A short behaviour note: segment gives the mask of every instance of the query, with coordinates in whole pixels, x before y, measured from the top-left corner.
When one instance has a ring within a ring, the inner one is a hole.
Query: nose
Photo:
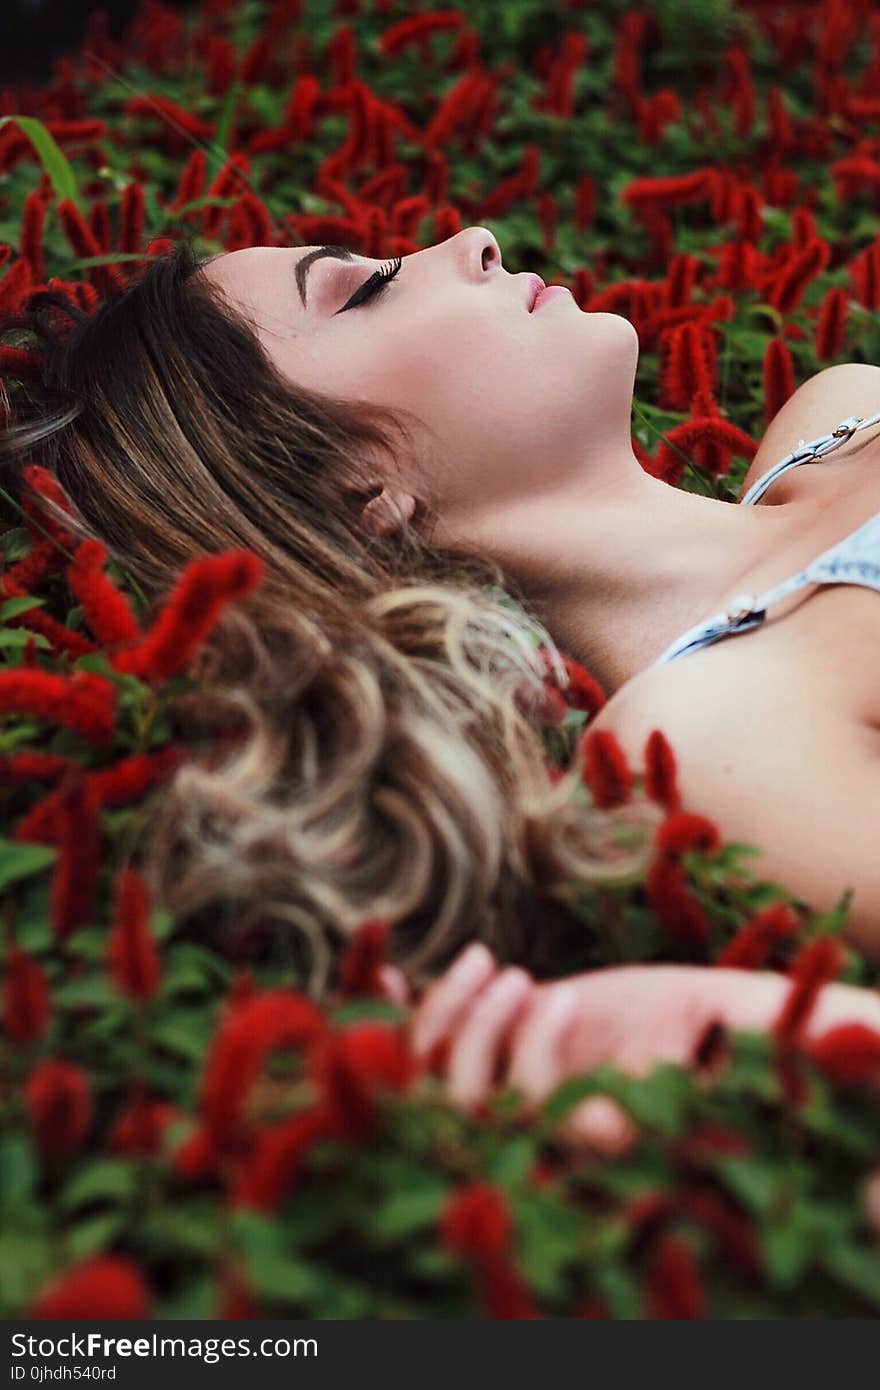
[[[459,254],[464,271],[475,280],[483,279],[490,273],[497,273],[502,267],[502,255],[496,238],[488,228],[480,226],[474,226],[461,231],[456,239],[460,242]]]

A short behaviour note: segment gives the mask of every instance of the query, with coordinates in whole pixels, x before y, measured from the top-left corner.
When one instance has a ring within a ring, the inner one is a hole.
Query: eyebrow
[[[351,250],[347,247],[335,245],[324,245],[313,250],[297,260],[295,267],[295,278],[302,304],[306,309],[306,280],[312,264],[322,257],[329,257],[345,261],[351,261],[355,259]]]

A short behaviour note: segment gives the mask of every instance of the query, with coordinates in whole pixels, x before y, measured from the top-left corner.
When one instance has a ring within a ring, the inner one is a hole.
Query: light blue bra
[[[880,511],[864,524],[815,558],[806,568],[760,595],[742,594],[735,598],[726,612],[705,619],[686,631],[667,648],[654,664],[662,664],[729,636],[737,635],[762,624],[771,606],[790,594],[810,584],[849,583],[870,587],[880,592]],[[830,433],[809,442],[799,441],[797,449],[782,459],[752,485],[736,505],[754,504],[777,477],[800,464],[813,461],[838,448],[856,432],[880,421],[879,412],[868,419],[852,416],[843,421]]]

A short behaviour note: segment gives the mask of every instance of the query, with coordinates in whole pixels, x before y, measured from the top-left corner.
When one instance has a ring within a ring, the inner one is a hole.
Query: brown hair
[[[24,313],[1,327],[25,327],[40,340],[43,386],[36,410],[0,435],[0,459],[51,467],[77,511],[76,534],[99,536],[114,559],[156,605],[192,558],[243,546],[265,559],[262,586],[227,613],[199,661],[200,689],[184,703],[190,732],[237,720],[248,733],[232,747],[186,763],[158,796],[143,864],[155,898],[177,917],[215,924],[223,909],[291,923],[310,947],[309,988],[319,995],[329,982],[339,946],[367,916],[392,922],[392,956],[417,979],[442,967],[467,939],[482,937],[502,960],[516,960],[540,973],[552,922],[574,922],[566,907],[571,884],[612,882],[638,874],[647,862],[648,835],[638,830],[621,849],[620,826],[655,826],[657,809],[643,800],[609,813],[593,807],[575,769],[555,784],[548,773],[538,714],[544,691],[540,642],[566,677],[550,635],[505,590],[504,577],[493,562],[432,545],[430,498],[393,536],[368,534],[358,515],[376,480],[378,458],[393,468],[414,445],[405,413],[304,390],[279,372],[251,327],[204,275],[187,237],[89,315],[56,290],[32,295]]]

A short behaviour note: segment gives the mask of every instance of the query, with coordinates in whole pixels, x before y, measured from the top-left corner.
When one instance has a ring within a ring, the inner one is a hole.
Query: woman
[[[248,248],[199,264],[185,242],[91,318],[63,332],[50,297],[35,297],[28,323],[40,336],[55,413],[7,432],[4,456],[51,458],[87,534],[97,534],[150,597],[161,595],[192,555],[243,545],[267,558],[267,579],[210,650],[195,721],[242,720],[249,735],[226,760],[183,767],[160,809],[150,849],[153,890],[178,916],[239,902],[302,927],[320,990],[335,946],[370,911],[394,922],[393,953],[415,982],[440,968],[475,934],[514,966],[489,980],[496,963],[484,950],[455,1015],[473,1017],[482,1061],[458,1064],[486,1078],[490,1051],[529,1012],[536,989],[570,1007],[572,988],[608,989],[609,1009],[627,1020],[644,993],[673,1019],[690,1019],[709,972],[647,967],[537,987],[521,966],[538,969],[545,940],[565,921],[565,884],[617,879],[645,865],[651,836],[625,852],[608,838],[615,821],[653,829],[655,808],[637,802],[612,816],[584,805],[576,774],[551,782],[537,729],[544,671],[534,634],[554,657],[553,638],[592,669],[612,696],[595,723],[613,730],[637,763],[649,729],[662,726],[679,755],[684,804],[712,810],[725,837],[763,845],[763,869],[820,908],[853,886],[852,938],[876,950],[880,882],[864,829],[873,780],[876,597],[851,585],[822,589],[781,622],[674,662],[661,660],[677,635],[745,590],[759,594],[870,515],[874,435],[783,481],[770,505],[744,508],[673,489],[645,472],[631,449],[630,416],[638,343],[633,325],[615,314],[583,314],[565,291],[534,302],[539,277],[505,271],[494,235],[478,226],[388,265],[333,248]],[[848,413],[868,414],[878,369],[852,366],[820,374],[775,418],[752,469],[765,468],[813,424],[824,433]],[[753,1017],[755,976],[730,974],[731,1018]],[[490,586],[504,582],[540,619],[530,628]],[[875,998],[840,986],[827,995],[874,1016]],[[389,990],[401,994],[403,977],[390,971]]]

